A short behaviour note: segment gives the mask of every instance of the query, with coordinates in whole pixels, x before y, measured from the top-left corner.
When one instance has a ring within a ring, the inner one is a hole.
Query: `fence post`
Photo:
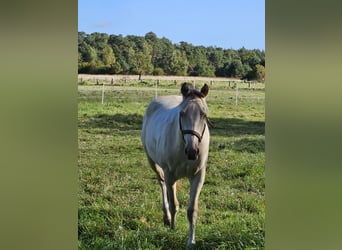
[[[235,105],[238,105],[238,82],[236,82],[236,88],[235,101]]]
[[[157,90],[159,82],[159,78],[156,82],[155,91],[155,98],[159,97],[158,96],[158,92],[157,94],[158,90],[158,88]]]
[[[104,83],[103,81],[102,90],[102,106],[104,103]]]

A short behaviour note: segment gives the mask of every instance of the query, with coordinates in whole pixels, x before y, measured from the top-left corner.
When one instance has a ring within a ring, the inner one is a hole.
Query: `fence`
[[[101,102],[103,104],[107,102],[113,102],[111,100],[128,98],[137,99],[146,99],[147,102],[160,95],[179,95],[179,86],[173,84],[172,86],[158,84],[156,81],[148,85],[141,84],[127,85],[118,85],[102,82],[102,84],[79,85],[79,99],[86,98]],[[237,106],[241,103],[260,103],[265,101],[265,92],[261,89],[256,90],[238,87],[244,83],[239,83],[232,87],[222,85],[222,89],[218,87],[214,88],[211,87],[210,94],[207,99],[210,101],[211,98],[217,98],[219,97],[222,102],[232,104]]]
[[[159,86],[170,87],[179,85],[184,82],[189,82],[195,87],[202,84],[207,83],[212,89],[219,88],[226,88],[233,89],[237,88],[241,89],[260,90],[264,90],[265,86],[265,83],[253,81],[246,81],[230,78],[217,77],[213,78],[207,77],[181,76],[142,76],[140,80],[139,75],[94,75],[78,74],[78,84],[83,85],[93,85],[91,84],[99,85],[106,84],[122,86],[133,86],[138,85],[153,86],[157,85]]]

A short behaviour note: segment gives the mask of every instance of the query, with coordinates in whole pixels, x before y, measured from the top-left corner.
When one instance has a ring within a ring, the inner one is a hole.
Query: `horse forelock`
[[[204,98],[205,97],[199,90],[195,89],[191,89],[189,95],[195,96],[200,98]]]
[[[190,101],[191,102],[197,102],[204,110],[202,111],[206,112],[208,111],[208,107],[203,94],[199,91],[196,89],[191,89],[189,93],[190,94],[185,97],[183,97],[183,102],[180,104],[184,107],[188,105]]]

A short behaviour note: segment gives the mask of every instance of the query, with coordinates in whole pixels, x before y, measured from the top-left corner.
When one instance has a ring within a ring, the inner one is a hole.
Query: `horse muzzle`
[[[199,149],[197,147],[196,149],[191,147],[190,148],[186,147],[185,149],[185,153],[187,156],[189,161],[190,160],[197,160],[198,158],[199,153]]]

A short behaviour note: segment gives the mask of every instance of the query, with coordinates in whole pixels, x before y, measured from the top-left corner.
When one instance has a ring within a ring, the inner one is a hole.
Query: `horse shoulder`
[[[162,163],[161,161],[169,161],[172,156],[169,151],[179,150],[178,140],[174,138],[178,131],[173,129],[178,128],[178,111],[177,107],[182,100],[182,98],[177,96],[163,96],[158,98],[157,98],[151,102],[146,111],[144,118],[142,134],[142,139],[145,146],[145,150],[147,150],[149,155],[157,162]],[[168,165],[166,164],[160,164],[163,165]]]
[[[152,102],[154,102],[161,107],[165,109],[172,109],[179,105],[182,101],[184,99],[180,96],[162,96],[158,98],[157,98]]]

